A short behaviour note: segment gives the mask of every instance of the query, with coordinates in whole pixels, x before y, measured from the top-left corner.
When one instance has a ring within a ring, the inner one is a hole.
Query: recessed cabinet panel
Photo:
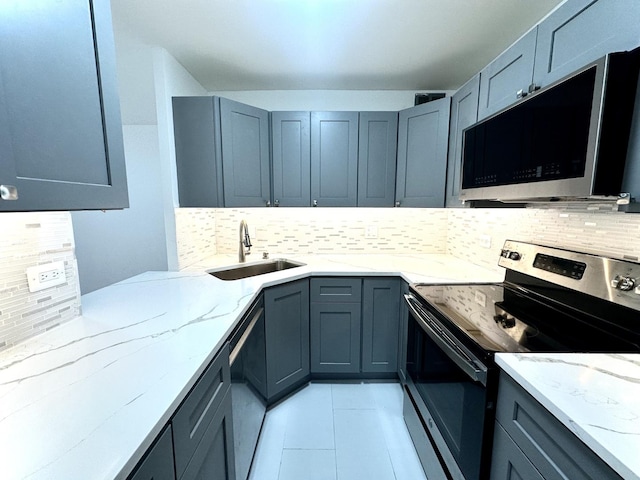
[[[0,200],[0,211],[104,209],[128,207],[128,200],[120,112],[117,90],[110,6],[107,0],[70,0],[63,3],[15,1],[3,2],[0,23],[0,151],[0,184],[17,186],[18,199],[13,201]]]
[[[323,206],[356,206],[357,202],[358,135],[358,112],[311,112],[311,174],[312,180],[311,187],[312,205]]]
[[[525,96],[532,82],[533,70],[536,48],[537,29],[534,28],[498,57],[480,72],[480,99],[478,109],[478,121],[519,100],[518,91],[522,91]]]
[[[463,206],[459,198],[462,170],[462,152],[463,130],[476,122],[478,113],[478,100],[480,81],[480,74],[477,74],[454,94],[452,99],[447,170],[446,201],[446,207],[459,207]]]
[[[391,373],[397,371],[399,323],[400,309],[400,280],[383,278],[364,278],[363,283],[362,326],[362,372],[387,372]]]
[[[167,426],[162,434],[161,433],[156,442],[148,451],[145,456],[128,480],[175,480],[173,449],[171,426]]]
[[[588,63],[601,57],[610,52],[630,50],[640,45],[640,3],[636,0],[572,0],[563,4],[538,26],[538,37],[535,62],[534,81],[537,85],[545,86],[569,74]]]
[[[270,183],[269,143],[269,116],[267,111],[227,99],[220,98],[222,149],[222,160],[224,184],[224,203],[226,207],[248,207],[267,206],[271,200]]]
[[[359,120],[358,186],[358,206],[375,207],[390,207],[394,206],[397,142],[397,136],[398,116],[397,112],[361,112]]]
[[[360,355],[361,307],[359,303],[311,303],[311,328],[310,353],[311,373],[360,373]]]
[[[273,190],[274,206],[311,206],[311,201],[310,112],[272,112],[271,117],[272,132],[273,172]]]
[[[443,207],[445,188],[449,121],[451,98],[447,97],[404,110],[399,113],[398,142],[398,155],[396,189],[396,201],[398,206],[415,207]]]

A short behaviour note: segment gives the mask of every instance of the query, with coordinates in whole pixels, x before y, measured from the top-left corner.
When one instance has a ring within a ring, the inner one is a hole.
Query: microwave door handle
[[[412,294],[405,294],[404,298],[415,319],[419,321],[421,326],[427,335],[446,353],[448,357],[472,379],[481,383],[486,386],[487,378],[487,373],[486,369],[479,368],[476,363],[461,352],[458,351],[458,347],[452,343],[450,339],[444,337],[434,330],[424,318],[425,315],[416,308],[418,301]]]

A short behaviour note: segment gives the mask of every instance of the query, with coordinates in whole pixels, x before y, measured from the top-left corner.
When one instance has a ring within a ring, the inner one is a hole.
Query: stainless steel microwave
[[[467,128],[463,133],[463,165],[460,199],[465,200],[489,200],[512,201],[617,198],[621,192],[637,87],[640,61],[640,48],[629,52],[612,53],[593,62],[576,72],[526,97],[517,103]]]

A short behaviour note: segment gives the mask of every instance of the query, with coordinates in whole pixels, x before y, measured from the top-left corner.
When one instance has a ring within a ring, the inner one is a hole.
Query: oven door
[[[494,400],[486,385],[493,382],[494,371],[485,365],[456,339],[427,307],[412,295],[404,295],[409,308],[407,356],[407,390],[436,453],[451,478],[463,480],[474,480],[488,477],[494,414]]]

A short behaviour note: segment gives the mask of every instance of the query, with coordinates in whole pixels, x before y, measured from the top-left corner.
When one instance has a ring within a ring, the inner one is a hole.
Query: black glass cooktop
[[[573,291],[569,292],[559,287],[547,292],[549,285],[533,285],[525,287],[514,284],[412,285],[411,290],[424,300],[441,321],[454,325],[454,332],[462,341],[486,352],[640,352],[640,313],[635,310]]]

